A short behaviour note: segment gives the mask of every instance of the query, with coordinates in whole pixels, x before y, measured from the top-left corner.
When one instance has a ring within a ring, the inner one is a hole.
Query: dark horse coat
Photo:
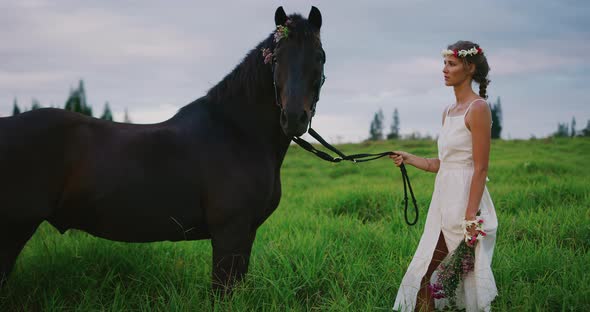
[[[246,273],[256,230],[278,206],[281,195],[280,168],[292,137],[303,133],[308,125],[312,108],[318,96],[317,80],[323,69],[324,58],[319,35],[322,15],[313,7],[307,20],[296,14],[288,17],[280,7],[275,14],[276,25],[289,25],[289,35],[278,42],[272,34],[249,53],[237,67],[203,97],[185,106],[172,118],[161,123],[144,125],[109,122],[58,109],[46,108],[0,119],[0,283],[4,282],[11,270],[17,256],[40,223],[46,220],[63,233],[69,229],[79,229],[106,239],[128,242],[142,242],[211,239],[213,250],[213,287],[229,286]],[[268,47],[274,54],[275,61],[268,64],[260,51]],[[278,89],[273,88],[273,77]]]

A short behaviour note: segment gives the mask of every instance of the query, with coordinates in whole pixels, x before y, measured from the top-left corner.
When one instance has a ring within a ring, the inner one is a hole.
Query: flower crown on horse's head
[[[274,33],[274,39],[275,43],[277,43],[283,38],[287,39],[289,35],[289,26],[293,25],[293,23],[291,19],[287,19],[285,23],[285,25],[278,25]]]
[[[278,44],[281,39],[287,39],[289,36],[290,31],[288,27],[293,25],[293,21],[291,19],[287,19],[285,23],[285,25],[277,25],[277,26],[273,34],[275,44]],[[265,64],[271,63],[273,59],[273,52],[268,48],[264,48],[262,49],[261,49]]]
[[[479,54],[483,54],[483,50],[480,48],[475,46],[468,50],[460,50],[456,49],[452,50],[448,49],[443,50],[441,53],[443,57],[449,56],[462,57],[473,56]]]

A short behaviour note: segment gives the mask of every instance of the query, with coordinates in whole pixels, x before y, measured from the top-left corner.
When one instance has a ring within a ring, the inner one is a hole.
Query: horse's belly
[[[183,205],[171,202],[167,205],[161,204],[155,205],[145,202],[140,205],[127,203],[123,204],[116,202],[111,202],[106,205],[99,205],[95,204],[79,205],[84,208],[73,209],[73,207],[58,210],[48,221],[63,233],[69,229],[78,229],[99,237],[111,240],[129,242],[140,242],[192,240],[209,238],[210,234],[202,211],[197,204]]]
[[[129,242],[175,241],[203,239],[210,238],[209,232],[205,224],[196,224],[187,220],[172,217],[164,218],[151,218],[146,217],[142,218],[135,218],[131,220],[110,220],[107,222],[102,222],[88,232],[96,236],[111,240]]]
[[[115,218],[108,220],[97,220],[93,223],[79,223],[67,224],[49,220],[50,223],[63,233],[69,229],[76,229],[81,230],[95,236],[115,241],[130,242],[180,241],[185,240],[209,239],[210,235],[208,230],[206,224],[197,224],[178,218],[171,217],[167,219],[155,217],[136,217],[124,219],[120,218]]]

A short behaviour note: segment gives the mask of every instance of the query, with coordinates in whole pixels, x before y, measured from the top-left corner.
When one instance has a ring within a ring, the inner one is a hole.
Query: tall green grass
[[[279,208],[259,230],[253,249],[249,274],[245,282],[239,285],[231,298],[217,303],[212,310],[210,302],[211,249],[209,241],[169,243],[129,244],[105,241],[74,230],[61,235],[48,224],[43,224],[22,252],[6,287],[0,293],[0,310],[47,311],[150,311],[154,310],[173,311],[390,311],[401,279],[412,257],[423,230],[425,216],[433,187],[434,175],[408,168],[418,200],[421,216],[417,226],[409,227],[403,221],[402,184],[399,170],[387,159],[361,164],[333,164],[322,162],[294,145],[289,151],[282,170],[283,196]],[[493,264],[499,294],[492,309],[502,311],[590,311],[590,164],[590,139],[574,139],[524,141],[493,141],[488,186],[496,207],[500,223]],[[402,141],[341,145],[345,152],[371,152],[400,149],[430,157],[436,157],[436,144],[431,141]]]

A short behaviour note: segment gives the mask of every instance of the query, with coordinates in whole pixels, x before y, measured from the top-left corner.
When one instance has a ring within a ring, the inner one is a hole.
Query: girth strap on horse
[[[293,137],[292,140],[304,149],[322,159],[328,161],[336,163],[343,161],[350,161],[356,163],[369,161],[396,154],[392,152],[386,152],[374,154],[360,154],[346,155],[327,142],[314,130],[310,126],[308,133],[325,147],[338,155],[339,157],[333,157],[327,153],[317,149],[310,144],[310,143],[299,137]],[[404,203],[405,207],[404,212],[405,221],[408,225],[412,225],[416,224],[419,216],[419,213],[416,200],[405,165],[402,163],[399,168],[401,172],[404,188]],[[411,223],[408,219],[408,201],[407,188],[409,188],[413,203],[415,212],[415,218]]]

